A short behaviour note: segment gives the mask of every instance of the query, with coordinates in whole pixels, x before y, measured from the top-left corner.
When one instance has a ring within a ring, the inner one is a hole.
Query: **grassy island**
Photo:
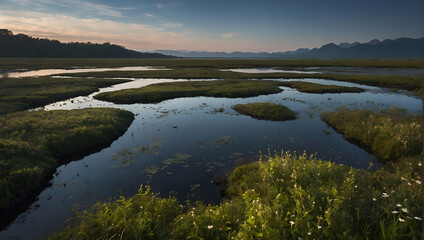
[[[142,103],[155,103],[170,99],[182,97],[195,97],[199,96],[216,97],[238,98],[241,97],[251,97],[268,94],[278,93],[282,91],[278,86],[278,83],[273,81],[245,80],[215,80],[213,81],[196,81],[176,82],[155,84],[136,89],[129,89],[110,92],[105,92],[94,96],[95,98],[100,100],[123,104]]]
[[[292,88],[296,88],[299,92],[312,93],[317,93],[321,94],[326,93],[354,93],[363,92],[364,90],[365,89],[354,87],[349,87],[333,85],[326,85],[313,83],[298,81],[288,81],[284,82],[281,82],[280,85]]]
[[[7,114],[0,116],[0,210],[10,207],[16,200],[33,192],[37,192],[50,178],[54,170],[65,161],[69,161],[70,156],[79,156],[103,148],[125,132],[134,119],[133,113],[116,109],[82,109],[84,110],[60,111],[27,111]]]
[[[258,119],[278,121],[291,120],[296,118],[296,113],[291,110],[285,106],[279,104],[267,103],[250,103],[246,104],[237,104],[232,108],[241,114],[248,115],[254,118]]]

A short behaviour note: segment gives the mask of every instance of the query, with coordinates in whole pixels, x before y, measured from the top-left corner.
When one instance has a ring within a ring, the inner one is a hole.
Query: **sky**
[[[140,51],[153,51],[158,49],[202,51],[225,51],[276,52],[318,47],[331,42],[337,43],[348,42],[367,42],[373,39],[385,40],[403,37],[424,38],[424,9],[422,0],[260,0],[96,0],[0,0],[0,28],[12,30],[15,34],[21,33],[40,38],[56,39],[65,42],[87,42],[100,43],[109,42]]]

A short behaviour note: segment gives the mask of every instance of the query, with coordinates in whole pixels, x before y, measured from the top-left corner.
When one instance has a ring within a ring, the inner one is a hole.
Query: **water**
[[[386,76],[393,75],[397,76],[402,75],[424,75],[424,69],[406,68],[372,68],[350,67],[301,67],[297,68],[292,68],[288,69],[282,68],[249,68],[227,69],[221,71],[229,71],[245,73],[285,73],[308,74],[315,74],[319,73],[326,74],[331,74],[354,75],[384,75]]]
[[[302,81],[349,86],[360,86],[368,91],[360,93],[325,94],[306,94],[284,86],[281,93],[250,98],[237,98],[233,99],[202,97],[173,99],[156,104],[139,104],[121,105],[95,100],[91,96],[83,96],[45,106],[45,110],[64,109],[74,109],[90,107],[114,107],[132,111],[136,116],[134,121],[125,134],[111,144],[111,146],[81,159],[59,167],[53,177],[52,186],[47,188],[39,195],[37,200],[6,229],[0,232],[0,239],[11,237],[22,239],[36,239],[41,235],[50,234],[67,225],[67,220],[72,216],[71,209],[81,211],[90,207],[93,203],[122,195],[128,197],[135,194],[141,184],[149,184],[154,192],[159,192],[162,197],[174,195],[181,201],[190,200],[201,200],[207,203],[218,203],[221,199],[217,186],[211,182],[214,175],[226,169],[230,169],[237,159],[257,159],[260,151],[265,154],[288,150],[302,153],[305,149],[308,154],[317,153],[319,158],[359,168],[366,169],[375,158],[362,149],[344,140],[342,136],[326,125],[319,117],[320,112],[333,110],[341,105],[353,108],[386,109],[393,105],[405,108],[414,113],[421,114],[422,104],[420,99],[402,94],[389,92],[382,88],[365,86],[356,84],[318,79],[302,79]],[[247,116],[237,114],[231,107],[236,104],[251,102],[271,102],[285,105],[298,113],[298,119],[280,122],[257,120]],[[177,81],[169,79],[132,79],[134,81],[99,90],[100,92],[139,87],[155,83]]]
[[[130,67],[110,68],[87,68],[65,69],[46,69],[30,71],[26,71],[23,68],[22,71],[13,72],[9,72],[0,74],[0,78],[8,77],[11,78],[34,77],[45,76],[59,74],[75,73],[92,72],[116,71],[137,71],[162,70],[169,70],[162,67],[139,66],[134,67]]]
[[[316,71],[292,70],[288,70],[272,68],[239,68],[235,69],[224,69],[220,71],[230,71],[244,73],[288,73],[307,74],[312,74],[321,73]]]

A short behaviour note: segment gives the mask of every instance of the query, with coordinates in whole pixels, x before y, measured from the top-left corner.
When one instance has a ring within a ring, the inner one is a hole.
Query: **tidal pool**
[[[340,106],[352,108],[385,109],[394,106],[405,108],[415,114],[421,114],[422,103],[419,98],[391,92],[381,88],[321,79],[300,79],[321,84],[357,86],[367,89],[363,93],[318,94],[301,93],[292,88],[282,87],[284,91],[280,93],[249,98],[221,98],[201,97],[172,99],[156,104],[140,104],[120,105],[93,99],[94,94],[75,98],[45,106],[45,110],[66,109],[74,109],[90,107],[114,107],[131,111],[136,115],[134,121],[125,134],[101,151],[59,167],[51,180],[51,187],[46,188],[29,208],[12,222],[9,227],[0,232],[0,239],[36,239],[42,235],[50,234],[67,225],[73,209],[80,211],[88,208],[97,201],[102,201],[122,195],[128,197],[134,195],[142,184],[149,184],[153,191],[164,197],[174,194],[181,202],[201,200],[207,203],[218,203],[221,199],[218,188],[213,182],[213,177],[225,169],[231,169],[235,161],[244,160],[256,160],[260,156],[288,150],[300,153],[317,154],[318,158],[359,168],[367,169],[372,161],[375,169],[379,167],[377,160],[364,150],[348,142],[339,134],[325,124],[319,117],[320,112],[331,111]],[[231,108],[233,105],[251,102],[268,102],[282,104],[297,112],[298,118],[294,120],[279,122],[254,119],[248,116],[240,115]],[[133,79],[133,81],[102,89],[99,92],[139,87],[155,83],[188,80],[154,79]]]
[[[19,71],[13,72],[9,72],[0,74],[0,78],[7,77],[11,78],[32,77],[45,76],[59,74],[75,73],[92,72],[116,71],[138,71],[161,70],[168,70],[161,66],[157,67],[145,66],[137,66],[133,67],[129,67],[111,68],[86,68],[64,69],[46,69],[30,71],[26,71],[24,68]]]

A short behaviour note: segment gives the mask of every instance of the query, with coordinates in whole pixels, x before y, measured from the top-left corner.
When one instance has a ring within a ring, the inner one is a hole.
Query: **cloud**
[[[222,33],[221,36],[222,38],[226,38],[226,39],[235,37],[236,36],[240,34],[235,32],[230,32],[228,33]]]
[[[44,10],[49,7],[53,6],[67,8],[67,12],[69,9],[73,9],[77,10],[81,12],[89,12],[94,13],[99,15],[115,17],[122,17],[122,13],[118,10],[134,10],[134,8],[130,8],[126,7],[122,8],[114,7],[102,4],[94,3],[78,0],[9,0],[9,1],[17,3],[22,6],[27,7],[36,7],[40,10]]]
[[[158,3],[154,5],[158,8],[162,8],[165,6],[162,4]]]
[[[12,11],[0,10],[0,25],[13,31],[15,34],[22,33],[41,38],[56,39],[65,42],[85,42],[89,41],[95,43],[109,42],[125,46],[131,49],[139,50],[173,48],[180,48],[183,46],[190,46],[190,39],[182,33],[178,33],[170,31],[165,31],[164,28],[156,27],[150,25],[130,23],[124,23],[96,18],[77,18],[72,16],[61,14],[52,14],[29,11]]]
[[[160,25],[167,28],[180,28],[184,26],[182,23],[172,22],[162,22]]]
[[[153,14],[148,13],[144,13],[143,15],[149,18],[155,18],[155,15]]]

